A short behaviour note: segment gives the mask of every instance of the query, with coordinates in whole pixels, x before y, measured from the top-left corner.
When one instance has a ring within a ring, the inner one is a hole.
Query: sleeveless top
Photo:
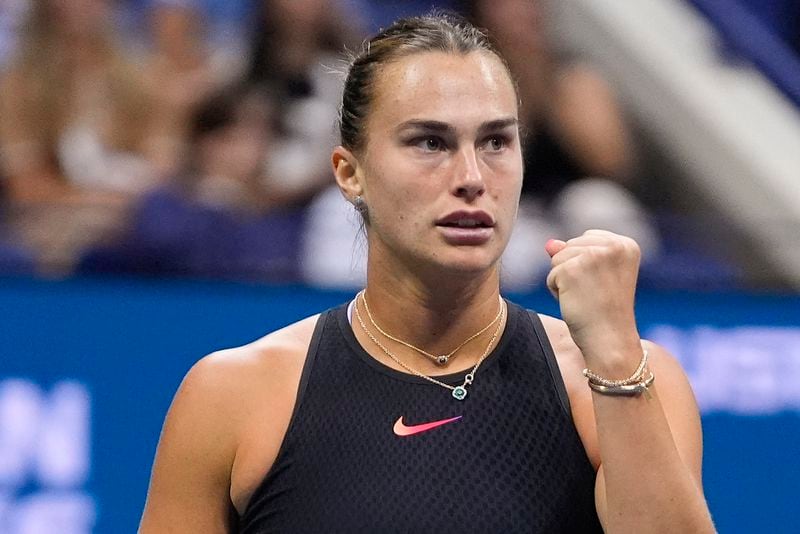
[[[496,347],[479,368],[464,400],[455,400],[449,390],[412,375],[389,368],[371,357],[357,342],[343,305],[323,313],[317,322],[302,374],[295,409],[278,456],[239,519],[239,532],[246,534],[274,532],[504,532],[569,533],[602,532],[594,504],[595,473],[573,423],[565,388],[539,316],[509,302],[506,328]],[[460,386],[466,371],[437,377],[442,382]]]

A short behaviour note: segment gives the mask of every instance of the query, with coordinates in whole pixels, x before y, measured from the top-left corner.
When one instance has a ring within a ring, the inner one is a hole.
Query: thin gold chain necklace
[[[378,340],[367,327],[359,311],[358,303],[354,306],[356,316],[362,328],[369,338],[388,356],[399,365],[407,371],[430,382],[450,390],[453,397],[460,401],[465,399],[467,395],[467,386],[472,384],[474,380],[475,374],[480,365],[489,354],[500,331],[503,323],[501,318],[505,315],[506,307],[505,301],[501,300],[500,321],[483,353],[471,371],[466,374],[462,384],[458,386],[452,386],[420,372],[414,369],[403,362]],[[363,292],[360,299],[365,303]]]
[[[490,323],[468,338],[447,354],[435,355],[393,336],[382,329],[375,321],[372,315],[365,297],[365,290],[363,290],[356,296],[362,299],[369,321],[374,328],[385,337],[417,352],[431,359],[440,366],[444,366],[454,354],[471,341],[475,339],[484,333],[496,322],[501,318],[503,308],[502,303],[502,298],[498,296],[500,303],[498,313]]]

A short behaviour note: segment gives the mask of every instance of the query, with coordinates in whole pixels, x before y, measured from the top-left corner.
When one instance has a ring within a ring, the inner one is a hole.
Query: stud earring
[[[368,222],[369,218],[368,207],[366,203],[362,197],[359,195],[354,198],[352,202],[355,210],[361,215],[363,221]]]
[[[366,203],[362,197],[359,195],[354,198],[353,203],[355,210],[362,214],[362,216],[365,215],[368,209]]]

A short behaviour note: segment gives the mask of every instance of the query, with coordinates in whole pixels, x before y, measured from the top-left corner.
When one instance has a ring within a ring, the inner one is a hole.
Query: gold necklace
[[[501,301],[497,314],[492,321],[473,335],[469,337],[454,349],[447,354],[435,355],[391,335],[383,330],[374,320],[365,297],[365,290],[363,290],[356,296],[362,299],[369,320],[372,325],[380,334],[389,339],[405,346],[431,359],[440,366],[444,366],[454,354],[468,343],[481,335],[485,332],[496,322],[500,319],[503,308]],[[502,297],[498,298],[502,301]]]
[[[476,371],[490,352],[503,324],[502,320],[507,306],[505,302],[501,300],[500,321],[483,353],[471,371],[466,374],[464,378],[464,382],[459,386],[452,386],[420,372],[412,368],[404,363],[378,340],[367,327],[363,320],[359,310],[358,301],[354,307],[356,315],[361,327],[371,340],[388,356],[399,365],[407,371],[417,376],[435,384],[450,390],[453,397],[460,401],[465,399],[467,395],[467,386],[472,384]],[[362,291],[361,300],[366,304]]]

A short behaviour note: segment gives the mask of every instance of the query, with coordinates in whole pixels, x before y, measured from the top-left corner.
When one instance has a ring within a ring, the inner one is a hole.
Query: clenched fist
[[[589,230],[582,235],[567,241],[549,240],[544,248],[551,257],[551,270],[547,278],[547,286],[559,302],[562,317],[568,327],[571,336],[584,355],[590,367],[630,373],[630,362],[636,363],[641,355],[640,343],[634,316],[634,296],[641,254],[637,243],[632,239],[602,230]]]

